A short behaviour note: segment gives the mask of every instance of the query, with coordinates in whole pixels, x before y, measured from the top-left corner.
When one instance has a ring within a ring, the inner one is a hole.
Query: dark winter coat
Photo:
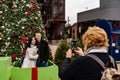
[[[41,42],[36,42],[36,43],[38,50],[37,52],[39,56],[36,63],[38,62],[38,61],[42,63],[43,62],[47,62],[49,58],[49,49],[48,42],[44,40],[39,41]]]
[[[60,68],[59,72],[59,76],[61,79],[62,80],[100,80],[101,76],[102,76],[101,71],[102,73],[103,69],[99,64],[99,63],[95,61],[95,60],[88,56],[80,56],[82,57],[78,57],[74,60],[72,62],[70,58],[66,58],[63,63],[61,67]],[[94,54],[100,58],[104,63],[107,63],[107,61],[110,61],[109,55],[106,53],[98,52],[100,53],[96,52],[97,53],[93,52],[89,54]]]

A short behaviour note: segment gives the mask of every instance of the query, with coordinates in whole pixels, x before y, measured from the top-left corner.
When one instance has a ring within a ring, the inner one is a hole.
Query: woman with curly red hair
[[[108,45],[109,47],[107,35],[105,31],[103,29],[96,26],[93,27],[89,27],[87,31],[86,31],[82,37],[82,41],[84,46],[84,53],[83,50],[81,48],[77,47],[76,51],[75,49],[76,54],[80,55],[79,56],[73,60],[71,60],[71,58],[73,55],[73,53],[71,49],[69,49],[66,53],[66,58],[63,62],[63,63],[60,68],[59,72],[59,76],[61,79],[62,80],[100,80],[102,75],[102,71],[104,71],[104,70],[99,64],[97,61],[87,55],[93,54],[103,61],[105,65],[109,60],[110,62],[110,58],[108,52]],[[116,64],[115,63],[115,68],[117,68]],[[112,67],[114,67],[113,64]]]

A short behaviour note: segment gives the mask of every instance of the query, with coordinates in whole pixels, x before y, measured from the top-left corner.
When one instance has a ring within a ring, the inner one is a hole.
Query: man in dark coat
[[[44,40],[42,40],[41,35],[40,33],[35,33],[36,43],[36,45],[38,49],[37,53],[38,51],[39,56],[36,62],[36,67],[43,67],[48,66],[49,53],[49,49],[48,42]]]

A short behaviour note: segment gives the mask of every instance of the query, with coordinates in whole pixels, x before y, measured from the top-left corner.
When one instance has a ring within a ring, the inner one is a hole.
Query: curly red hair
[[[84,46],[84,50],[88,50],[87,49],[93,46],[98,47],[108,47],[109,45],[108,44],[108,40],[106,32],[101,28],[100,28],[96,26],[92,27],[89,27],[88,29],[82,37],[83,44]]]

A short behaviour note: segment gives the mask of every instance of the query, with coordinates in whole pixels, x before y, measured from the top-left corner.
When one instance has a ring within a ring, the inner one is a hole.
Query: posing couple
[[[48,42],[44,40],[42,40],[41,35],[40,33],[35,33],[35,37],[28,37],[28,41],[26,47],[26,53],[25,57],[23,61],[22,68],[26,68],[39,67],[43,67],[48,66],[48,62],[47,64],[49,57],[49,49]]]

